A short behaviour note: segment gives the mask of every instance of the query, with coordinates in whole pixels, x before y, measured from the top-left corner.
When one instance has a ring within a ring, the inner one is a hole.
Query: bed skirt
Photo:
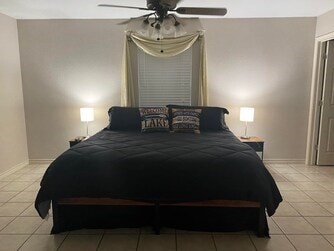
[[[53,217],[53,223],[52,234],[56,234],[61,232],[85,228],[92,229],[135,228],[147,226],[151,226],[156,234],[160,234],[160,229],[164,227],[186,230],[220,232],[232,232],[248,230],[255,231],[259,237],[264,237],[269,236],[269,232],[265,209],[259,205],[261,203],[246,201],[226,201],[222,200],[195,202],[175,203],[159,203],[143,202],[105,198],[71,198],[52,201]]]

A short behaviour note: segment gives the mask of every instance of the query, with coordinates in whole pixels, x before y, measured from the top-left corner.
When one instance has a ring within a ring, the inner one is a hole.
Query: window
[[[168,104],[191,105],[192,97],[192,77],[193,73],[192,66],[192,50],[191,48],[176,56],[172,57],[162,58],[154,57],[138,49],[137,59],[138,61],[138,82],[139,106],[164,106]]]
[[[170,38],[171,40],[166,40],[157,41],[143,37],[134,32],[127,32],[125,43],[124,58],[122,70],[121,99],[121,104],[125,106],[149,106],[164,105],[170,103],[198,105],[207,105],[207,96],[208,91],[207,76],[206,51],[202,32],[198,32],[190,33],[180,37]],[[174,58],[166,59],[168,54],[168,56],[183,52],[188,49],[191,50],[184,54]],[[153,58],[138,51],[138,47],[157,57]],[[165,54],[160,54],[162,48]],[[162,56],[165,60],[159,60]],[[169,86],[172,86],[167,90],[165,89]],[[188,80],[184,81],[187,75]]]

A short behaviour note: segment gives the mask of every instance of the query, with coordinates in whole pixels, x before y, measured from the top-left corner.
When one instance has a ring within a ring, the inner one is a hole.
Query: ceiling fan
[[[140,16],[145,18],[143,23],[149,24],[149,18],[152,17],[154,18],[154,22],[151,23],[151,26],[157,28],[155,29],[160,29],[160,24],[163,23],[164,19],[170,18],[174,18],[174,25],[176,26],[180,24],[177,20],[173,12],[178,14],[185,15],[211,15],[224,16],[227,12],[227,8],[217,8],[195,7],[180,7],[176,8],[177,4],[183,0],[146,0],[147,4],[147,8],[138,7],[130,6],[117,5],[107,4],[98,4],[99,7],[106,7],[125,8],[142,10],[147,11],[154,11],[150,13],[142,16]]]

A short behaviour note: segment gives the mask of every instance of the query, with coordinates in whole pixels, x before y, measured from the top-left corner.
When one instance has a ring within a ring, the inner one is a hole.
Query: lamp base
[[[252,137],[248,136],[242,136],[239,138],[244,139],[250,139]]]

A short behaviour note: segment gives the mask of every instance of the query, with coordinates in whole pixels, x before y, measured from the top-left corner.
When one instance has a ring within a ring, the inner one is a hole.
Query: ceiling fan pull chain
[[[160,52],[163,53],[164,53],[163,47],[163,43],[161,38],[160,37],[160,29],[159,31],[157,40],[160,41]]]
[[[161,42],[161,48],[160,52],[163,53],[164,53],[163,47],[162,44],[162,40]]]

